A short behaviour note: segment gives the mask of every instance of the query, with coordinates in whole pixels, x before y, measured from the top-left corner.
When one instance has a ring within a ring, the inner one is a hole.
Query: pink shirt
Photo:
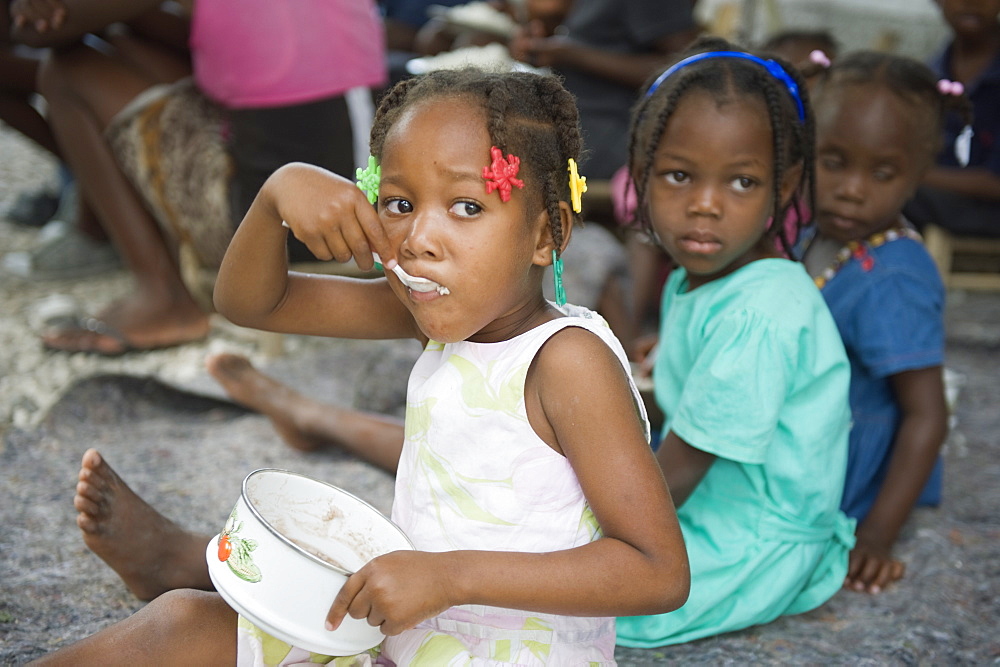
[[[354,87],[380,85],[386,81],[385,45],[382,25],[373,0],[195,0],[190,41],[196,82],[210,98],[231,108],[270,107],[301,103],[341,94]]]

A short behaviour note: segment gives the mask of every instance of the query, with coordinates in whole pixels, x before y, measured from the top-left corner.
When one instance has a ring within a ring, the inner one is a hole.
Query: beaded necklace
[[[901,223],[884,231],[875,233],[862,241],[850,241],[838,251],[832,263],[813,279],[816,286],[821,289],[837,274],[850,259],[856,259],[861,263],[862,271],[869,272],[874,266],[874,259],[868,251],[900,238],[908,238],[922,243],[922,237],[918,232],[910,227]]]

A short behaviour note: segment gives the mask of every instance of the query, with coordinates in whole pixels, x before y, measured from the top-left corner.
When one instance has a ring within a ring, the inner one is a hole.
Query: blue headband
[[[766,69],[768,73],[781,82],[787,89],[796,104],[800,122],[805,122],[805,109],[799,93],[798,85],[779,63],[773,60],[766,60],[745,52],[731,51],[709,51],[688,57],[674,64],[657,77],[646,93],[646,97],[650,97],[666,79],[682,68],[708,58],[738,58],[751,61],[760,65]]]

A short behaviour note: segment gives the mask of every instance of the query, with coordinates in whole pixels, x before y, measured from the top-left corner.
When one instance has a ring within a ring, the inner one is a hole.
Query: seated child
[[[914,504],[938,504],[941,492],[941,467],[938,455],[948,426],[942,375],[944,339],[944,287],[932,260],[901,211],[934,160],[947,108],[958,100],[939,91],[937,77],[916,60],[873,52],[856,52],[836,61],[821,77],[816,93],[817,123],[817,208],[815,237],[805,243],[804,259],[835,319],[851,363],[850,403],[853,417],[843,511],[859,521],[845,586],[876,593],[903,575],[904,566],[892,557],[892,547]]]
[[[541,290],[545,266],[559,263],[580,207],[574,171],[582,147],[574,99],[553,76],[467,71],[438,71],[399,83],[383,97],[372,128],[371,151],[380,168],[368,171],[360,182],[374,206],[353,183],[307,164],[286,165],[268,179],[233,239],[220,270],[215,296],[219,311],[238,324],[276,331],[358,338],[416,338],[425,346],[409,378],[405,440],[399,453],[393,517],[419,550],[381,555],[350,577],[331,605],[326,622],[334,630],[347,613],[382,627],[379,664],[412,664],[418,654],[436,663],[481,661],[493,664],[614,664],[615,616],[666,611],[684,604],[689,584],[687,559],[669,493],[648,445],[648,425],[622,348],[604,322],[587,309],[546,301]],[[113,650],[137,663],[265,664],[265,653],[282,665],[317,659],[292,646],[274,657],[274,643],[246,624],[213,593],[177,591],[162,595],[130,618],[49,657],[53,663],[98,664]],[[375,250],[389,270],[386,280],[359,280],[288,272],[283,222],[317,257],[372,265]],[[417,279],[404,282],[391,270],[398,266]]]
[[[666,418],[657,456],[674,498],[691,565],[691,593],[684,607],[670,613],[618,619],[618,642],[624,646],[647,647],[675,644],[750,626],[818,607],[842,587],[853,537],[853,523],[838,510],[847,458],[849,366],[835,323],[804,268],[778,251],[789,244],[782,222],[802,198],[814,210],[806,185],[813,180],[813,116],[800,75],[789,64],[736,51],[722,39],[697,42],[690,54],[655,79],[634,111],[630,173],[635,183],[640,221],[677,264],[663,290],[659,349],[652,372],[656,399]]]
[[[925,172],[915,197],[905,208],[906,216],[919,227],[932,223],[955,233],[979,236],[1000,237],[1000,75],[1000,3],[996,0],[974,3],[957,0],[937,0],[944,18],[953,33],[953,39],[930,64],[937,78],[951,80],[949,90],[958,90],[958,83],[971,103],[972,118],[951,115],[947,118],[937,159]]]

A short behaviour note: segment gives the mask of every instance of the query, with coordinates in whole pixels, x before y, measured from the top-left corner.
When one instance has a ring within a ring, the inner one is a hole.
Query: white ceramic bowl
[[[379,628],[347,616],[339,628],[332,632],[325,629],[326,613],[347,577],[379,554],[414,548],[402,531],[376,509],[344,490],[294,472],[263,468],[250,473],[243,482],[241,494],[222,532],[210,541],[206,553],[210,576],[219,593],[233,608],[264,631],[288,643],[310,651],[331,655],[354,655],[378,645],[384,637]]]

